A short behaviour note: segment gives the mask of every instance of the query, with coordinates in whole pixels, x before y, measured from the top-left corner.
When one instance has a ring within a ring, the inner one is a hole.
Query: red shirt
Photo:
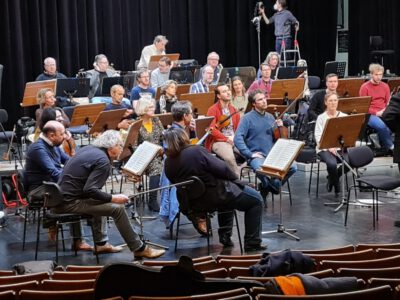
[[[373,84],[370,80],[364,83],[361,87],[359,93],[360,96],[370,96],[372,97],[369,109],[369,113],[375,116],[377,112],[383,109],[385,109],[390,99],[390,88],[386,83],[382,82],[378,84]]]
[[[261,90],[265,92],[268,99],[271,92],[272,84],[273,80],[271,79],[270,78],[268,82],[263,81],[263,79],[262,78],[253,82],[247,91],[248,95],[249,93],[257,89]]]
[[[225,142],[229,139],[220,131],[221,130],[215,129],[215,126],[218,121],[223,114],[222,112],[222,108],[219,100],[218,102],[213,105],[209,108],[207,112],[207,116],[214,116],[214,120],[211,123],[209,127],[214,128],[211,133],[209,137],[206,139],[205,144],[205,148],[206,148],[210,151],[211,151],[213,143],[216,142]],[[240,115],[241,114],[237,113],[233,115],[232,116],[230,120],[232,123],[234,132],[236,132],[238,126],[240,121]],[[230,114],[236,113],[236,109],[230,103],[228,106]]]

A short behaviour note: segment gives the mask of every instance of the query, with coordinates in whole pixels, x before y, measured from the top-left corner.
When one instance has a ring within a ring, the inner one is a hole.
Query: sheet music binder
[[[285,177],[290,167],[299,154],[301,150],[304,146],[304,142],[291,139],[287,139],[279,138],[272,148],[269,153],[262,165],[260,172],[270,176],[275,177],[281,180]]]
[[[139,145],[132,155],[128,161],[122,168],[124,170],[135,175],[141,176],[151,162],[162,149],[162,147],[158,145],[145,141]]]

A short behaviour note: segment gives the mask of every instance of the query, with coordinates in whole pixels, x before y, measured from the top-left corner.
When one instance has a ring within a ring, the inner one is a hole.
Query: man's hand
[[[252,158],[264,158],[264,155],[260,152],[256,152],[252,154]]]
[[[189,124],[189,129],[193,131],[197,130],[196,129],[196,124],[195,119],[192,119]]]
[[[385,110],[386,109],[383,109],[379,111],[376,113],[376,116],[381,117],[383,113]]]
[[[113,203],[120,204],[124,204],[128,203],[129,199],[126,195],[120,194],[114,194],[116,195],[112,195],[112,199],[111,202]]]
[[[118,127],[119,129],[123,129],[127,130],[131,124],[132,124],[133,120],[126,119],[122,120],[122,121],[118,123]]]
[[[277,126],[279,127],[283,126],[283,122],[282,119],[277,119],[276,122]]]

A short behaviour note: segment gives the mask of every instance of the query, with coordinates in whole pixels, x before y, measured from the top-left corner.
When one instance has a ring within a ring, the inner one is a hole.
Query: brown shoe
[[[72,251],[93,251],[93,246],[90,245],[84,241],[81,240],[77,240],[73,242],[72,247],[71,246]]]
[[[104,245],[100,246],[98,245],[94,247],[93,251],[99,253],[117,253],[122,251],[124,249],[120,246],[112,246],[111,244],[107,243]]]
[[[197,220],[197,229],[199,233],[206,236],[207,235],[207,231],[206,220],[207,219],[199,218]]]
[[[137,258],[156,258],[162,256],[165,252],[165,250],[155,249],[150,247],[146,245],[145,249],[142,251],[135,251],[134,253],[134,257]]]
[[[51,241],[55,242],[56,240],[56,227],[54,226],[52,226],[48,228],[48,239]]]

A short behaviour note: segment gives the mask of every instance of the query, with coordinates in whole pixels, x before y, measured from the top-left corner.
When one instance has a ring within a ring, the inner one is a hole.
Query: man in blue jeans
[[[255,90],[249,94],[248,99],[254,109],[243,116],[235,134],[234,143],[240,154],[248,160],[248,163],[255,171],[260,169],[268,154],[272,148],[274,143],[274,130],[278,127],[283,125],[282,120],[275,120],[273,116],[266,111],[267,105],[267,98],[264,92],[260,90]],[[259,188],[264,201],[270,191],[275,194],[278,194],[281,184],[285,182],[288,178],[296,172],[297,168],[294,164],[290,168],[288,173],[282,183],[277,179],[271,179],[264,175],[257,174],[257,176],[261,181]]]

